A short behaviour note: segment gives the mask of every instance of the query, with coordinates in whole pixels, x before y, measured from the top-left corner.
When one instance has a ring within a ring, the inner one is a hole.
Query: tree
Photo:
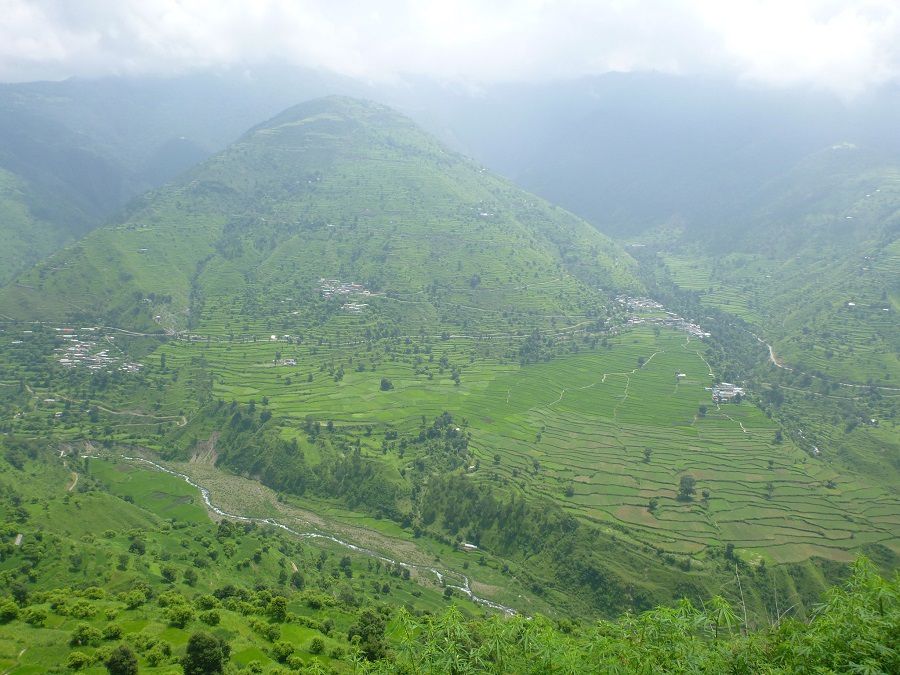
[[[287,601],[285,597],[281,596],[274,596],[270,601],[268,605],[267,612],[272,620],[279,623],[283,623],[287,618]]]
[[[700,405],[698,408],[698,413],[699,417],[705,417],[707,413],[707,406],[705,405]]]
[[[0,603],[0,623],[8,623],[17,618],[19,611],[18,607],[12,600],[8,600]]]
[[[272,655],[275,660],[281,663],[286,663],[293,654],[296,648],[290,642],[284,641],[279,641],[274,644],[272,650]]]
[[[734,560],[735,558],[734,550],[735,548],[733,543],[727,543],[725,550],[725,558],[729,560]]]
[[[696,480],[689,474],[685,474],[680,480],[678,499],[682,501],[690,501],[695,493],[696,491]]]
[[[380,386],[381,391],[387,391],[393,389],[394,387],[390,379],[382,376]]]
[[[69,654],[66,663],[67,667],[72,670],[80,670],[89,667],[93,661],[92,657],[85,653],[80,651],[74,651]]]
[[[386,652],[386,646],[384,638],[386,625],[384,617],[375,609],[368,607],[361,611],[356,621],[348,630],[348,641],[357,643],[367,660],[376,660],[382,658]]]
[[[783,441],[783,433],[781,429],[777,429],[774,434],[774,442],[777,444],[781,444]]]
[[[96,646],[100,644],[102,640],[102,635],[101,631],[86,623],[78,624],[70,637],[69,645],[74,646]]]
[[[182,604],[176,604],[171,606],[167,609],[166,616],[171,625],[178,628],[183,628],[193,619],[194,615],[193,611],[188,605]]]
[[[127,644],[122,643],[112,651],[104,663],[110,675],[137,675],[138,671],[138,661],[137,657],[131,648]]]
[[[203,631],[192,634],[189,638],[185,655],[182,660],[182,665],[185,675],[214,675],[223,672],[224,665],[230,655],[230,647],[226,642]]]
[[[652,449],[650,448],[644,448],[643,454],[645,463],[650,463],[652,454]]]

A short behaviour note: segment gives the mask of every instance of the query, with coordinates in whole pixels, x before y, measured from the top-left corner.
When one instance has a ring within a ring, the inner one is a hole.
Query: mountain
[[[123,188],[114,164],[97,152],[85,138],[57,124],[35,118],[24,112],[0,105],[0,243],[0,283],[4,283],[21,270],[86,231],[116,205],[121,205]]]
[[[688,597],[698,600],[726,588],[734,601],[734,565],[740,561],[747,612],[760,617],[773,610],[769,562],[779,589],[801,613],[857,550],[865,551],[887,569],[897,557],[894,499],[887,484],[826,463],[757,407],[764,391],[747,387],[744,401],[715,407],[709,389],[734,371],[730,350],[736,343],[753,360],[765,354],[726,314],[705,310],[683,320],[680,308],[637,298],[652,280],[628,252],[585,221],[526,192],[449,149],[388,107],[355,99],[330,96],[293,107],[249,130],[235,142],[160,188],[132,201],[124,214],[46,259],[0,291],[0,310],[8,318],[0,327],[0,375],[5,431],[18,437],[97,444],[108,459],[139,448],[203,484],[207,479],[242,510],[268,518],[290,499],[310,514],[325,514],[364,542],[375,533],[385,552],[445,560],[451,571],[467,570],[490,601],[528,611],[594,617]],[[254,480],[279,493],[261,499]]]
[[[3,293],[2,312],[16,318],[88,321],[98,319],[120,326],[225,333],[278,321],[281,333],[310,321],[320,325],[335,317],[365,315],[377,306],[380,319],[411,330],[498,330],[503,327],[550,324],[551,318],[602,310],[603,300],[596,288],[638,288],[631,257],[585,222],[491,175],[482,167],[442,147],[407,119],[382,106],[336,96],[299,105],[250,130],[241,139],[167,186],[136,201],[120,224],[100,228],[23,276]],[[327,302],[331,296],[355,302]]]
[[[251,78],[230,72],[204,73],[171,78],[112,78],[0,85],[0,216],[0,285],[30,265],[113,217],[130,199],[148,189],[158,187],[232,141],[249,126],[301,98],[341,89],[340,82],[303,71],[261,71]]]
[[[836,144],[811,155],[768,182],[755,193],[754,205],[722,222],[722,228],[711,228],[704,237],[651,238],[647,246],[658,250],[676,284],[698,293],[703,302],[742,317],[773,345],[777,356],[794,369],[844,382],[890,386],[900,377],[900,347],[897,314],[900,304],[900,163],[881,153],[847,144]]]
[[[757,205],[762,189],[812,155],[844,142],[879,152],[885,157],[900,157],[900,145],[893,130],[900,105],[897,88],[885,88],[848,102],[824,93],[793,89],[776,90],[701,78],[644,73],[612,73],[606,75],[545,83],[499,84],[473,93],[420,83],[406,107],[457,147],[528,189],[567,208],[612,236],[632,237],[661,226],[675,226],[699,236]]]

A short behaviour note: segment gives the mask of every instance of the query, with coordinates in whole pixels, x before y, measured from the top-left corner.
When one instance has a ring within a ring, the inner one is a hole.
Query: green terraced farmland
[[[448,410],[465,425],[476,464],[466,474],[469,480],[506,491],[551,498],[578,518],[617,528],[626,539],[674,553],[696,555],[727,543],[777,562],[800,561],[812,555],[847,561],[858,547],[877,542],[897,550],[900,506],[896,497],[878,490],[865,490],[865,482],[851,474],[841,474],[787,442],[775,443],[776,426],[749,400],[739,404],[714,405],[709,389],[717,380],[705,360],[706,345],[679,332],[638,329],[612,339],[608,347],[524,366],[490,357],[490,349],[506,350],[505,340],[485,348],[488,356],[472,360],[477,341],[456,339],[415,341],[409,350],[396,353],[325,346],[321,348],[258,341],[241,344],[174,342],[164,348],[171,367],[201,355],[213,373],[213,396],[247,403],[267,399],[267,408],[284,421],[282,435],[300,440],[309,461],[320,460],[322,449],[305,443],[299,427],[308,416],[358,437],[399,480],[399,471],[412,466],[416,456],[377,453],[379,433],[363,437],[364,427],[410,429]],[[435,368],[434,377],[416,373],[417,353],[428,351],[432,365],[444,358],[462,365],[459,385]],[[680,477],[687,473],[697,479],[696,493],[691,501],[677,500]],[[296,366],[274,366],[275,350],[295,360]],[[339,382],[322,365],[335,362],[345,371]],[[394,386],[383,392],[378,383],[387,376]]]

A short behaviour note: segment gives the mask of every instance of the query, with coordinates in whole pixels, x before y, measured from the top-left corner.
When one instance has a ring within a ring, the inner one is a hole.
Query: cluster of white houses
[[[654,325],[672,328],[684,331],[690,335],[699,339],[709,337],[710,333],[706,331],[699,325],[689,321],[673,312],[667,311],[662,304],[649,298],[638,297],[636,298],[624,295],[616,296],[616,301],[625,306],[632,314],[628,317],[627,322],[630,326],[645,325]]]
[[[358,295],[367,297],[374,294],[362,284],[355,282],[345,282],[338,279],[329,279],[321,278],[319,281],[321,291],[323,298],[329,299],[337,295]]]
[[[144,366],[140,363],[124,361],[119,355],[111,354],[109,348],[100,348],[95,340],[78,335],[74,328],[58,328],[54,329],[60,334],[62,345],[54,350],[58,357],[58,362],[65,367],[73,368],[81,366],[94,371],[106,370],[110,372],[114,368],[124,372],[136,373]],[[83,331],[90,333],[91,338],[97,337],[98,328],[84,328]],[[105,336],[106,341],[111,344],[115,337]]]
[[[721,382],[712,387],[712,398],[715,403],[727,403],[737,398],[738,400],[745,395],[744,389],[731,383]]]

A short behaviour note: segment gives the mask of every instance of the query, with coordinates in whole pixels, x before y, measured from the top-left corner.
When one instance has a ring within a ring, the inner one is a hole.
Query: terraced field
[[[521,340],[419,339],[395,353],[331,346],[290,345],[261,341],[238,344],[174,342],[163,348],[171,366],[202,356],[214,373],[214,396],[244,402],[266,400],[274,415],[293,421],[282,433],[302,440],[301,424],[308,416],[351,432],[370,426],[414,430],[422,420],[449,411],[466,426],[478,464],[467,473],[471,480],[522,493],[550,497],[578,517],[616,528],[625,539],[675,553],[696,555],[727,543],[777,562],[800,561],[814,555],[846,561],[858,547],[878,542],[900,551],[900,499],[850,474],[841,474],[789,443],[774,442],[777,426],[750,402],[715,406],[707,389],[717,380],[705,360],[705,345],[677,331],[638,329],[611,339],[609,347],[561,357],[550,362],[522,366],[497,359],[495,353],[511,349]],[[691,502],[677,499],[680,478],[687,473],[696,479],[696,494]],[[381,460],[398,471],[411,465],[416,457],[387,454]],[[459,385],[435,365],[443,359],[461,365]],[[416,372],[418,356],[427,351],[434,377]],[[297,362],[295,366],[274,366],[275,350]],[[362,440],[373,454],[379,454],[379,434]],[[328,363],[345,370],[337,383],[325,368]],[[382,376],[391,379],[394,389],[385,392],[378,387]],[[314,446],[304,446],[308,457],[316,458]]]
[[[738,316],[756,328],[786,364],[808,373],[822,373],[840,381],[888,386],[900,379],[900,323],[897,318],[900,311],[900,298],[896,280],[900,277],[900,241],[849,259],[843,258],[836,252],[824,254],[822,262],[811,266],[809,259],[779,262],[757,255],[734,254],[719,260],[704,256],[667,254],[663,256],[668,271],[679,286],[699,293],[703,303]]]

